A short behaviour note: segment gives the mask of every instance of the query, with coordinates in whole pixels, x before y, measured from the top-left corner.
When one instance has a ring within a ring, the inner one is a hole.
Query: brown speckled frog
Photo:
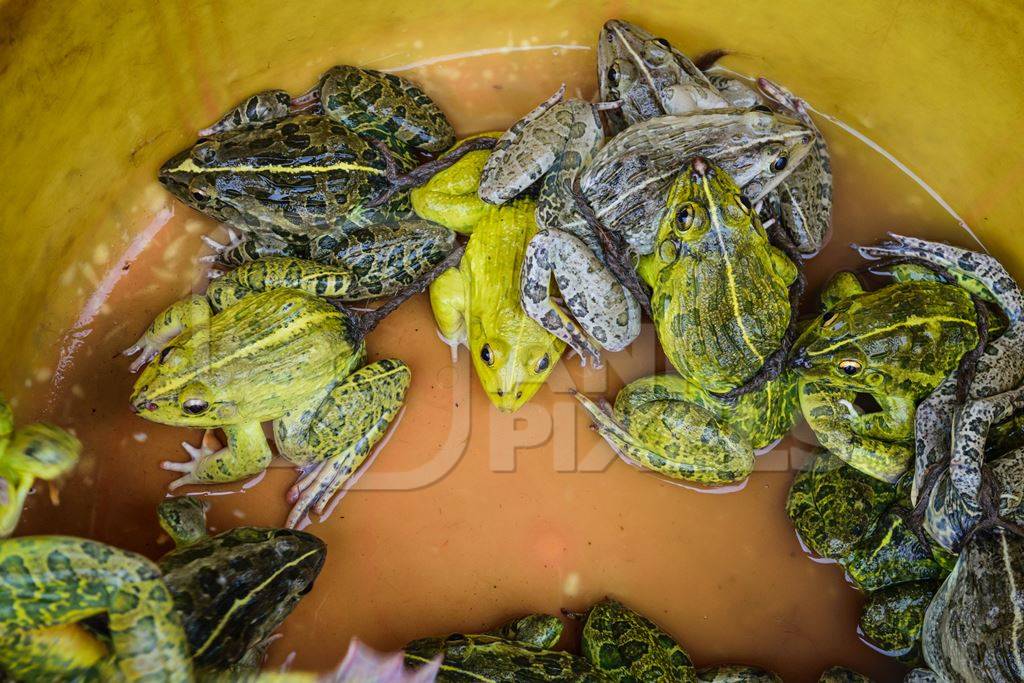
[[[338,66],[327,71],[313,91],[293,101],[282,91],[266,91],[246,99],[212,127],[196,143],[167,161],[160,170],[160,182],[182,202],[241,231],[244,239],[225,246],[214,243],[222,262],[236,264],[265,255],[286,255],[329,261],[331,255],[318,245],[318,237],[340,237],[359,226],[407,217],[410,212],[408,192],[393,192],[388,175],[389,164],[395,164],[397,173],[413,168],[421,156],[438,154],[454,143],[454,131],[442,112],[417,86],[397,76],[349,66]]]

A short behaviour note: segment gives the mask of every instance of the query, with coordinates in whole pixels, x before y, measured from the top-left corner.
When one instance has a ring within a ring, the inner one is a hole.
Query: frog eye
[[[540,358],[536,366],[535,372],[539,374],[547,370],[550,364],[549,356],[546,354]]]
[[[685,205],[678,209],[675,216],[677,225],[680,229],[685,230],[689,229],[693,224],[695,213],[691,205]]]
[[[784,154],[779,156],[772,162],[771,167],[772,171],[777,173],[783,171],[787,167],[788,161],[788,157]]]
[[[615,87],[618,85],[619,73],[613,64],[607,69],[606,76],[607,81],[610,86]]]
[[[204,400],[195,398],[185,400],[182,404],[182,408],[184,412],[190,415],[199,415],[205,412],[209,407],[209,403]]]
[[[841,371],[848,376],[855,376],[861,371],[862,365],[859,361],[851,359],[845,359],[840,362],[838,366]]]
[[[492,366],[494,361],[493,355],[491,350],[489,344],[484,344],[480,351],[480,357],[487,366]]]

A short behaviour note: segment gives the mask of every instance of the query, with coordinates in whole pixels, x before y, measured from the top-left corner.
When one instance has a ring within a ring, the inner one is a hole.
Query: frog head
[[[703,74],[688,57],[673,47],[666,39],[657,37],[640,27],[622,20],[610,20],[603,26],[598,45],[598,71],[602,101],[622,101],[621,114],[627,125],[667,114],[681,114],[693,111],[724,108],[728,105]]]
[[[823,302],[827,310],[807,327],[796,343],[791,360],[802,381],[826,381],[828,385],[858,393],[905,397],[917,400],[929,394],[957,365],[961,356],[977,344],[977,332],[973,305],[967,293],[957,286],[928,281],[916,281],[895,283],[873,292],[864,292],[851,274],[841,274],[826,288]]]
[[[279,289],[251,295],[212,317],[208,325],[191,328],[178,335],[149,363],[136,381],[130,400],[132,409],[146,419],[167,425],[210,429],[230,425],[274,420],[290,408],[322,391],[345,365],[354,370],[365,355],[365,347],[355,333],[353,321],[326,302],[310,294],[290,289]]]
[[[475,370],[483,388],[494,405],[503,412],[513,413],[532,398],[544,383],[558,361],[564,348],[564,343],[549,333],[525,314],[500,320],[482,320],[470,321],[469,346]],[[488,329],[488,323],[495,323],[493,329]]]
[[[222,165],[218,162],[220,145],[219,141],[208,139],[201,139],[191,147],[169,159],[161,168],[158,175],[159,182],[173,195],[188,206],[222,222],[229,222],[238,216],[238,211],[224,197],[218,186],[217,180],[218,174],[210,170],[206,167]]]
[[[165,499],[159,504],[157,510],[158,520],[161,527],[171,538],[178,548],[193,544],[207,537],[206,516],[208,505],[197,497],[187,496],[181,496]]]
[[[788,288],[796,274],[794,265],[770,243],[751,202],[729,174],[703,157],[695,157],[678,174],[669,191],[659,225],[654,251],[640,260],[638,272],[652,288],[652,311],[659,337],[670,361],[685,378],[710,391],[725,392],[747,380],[764,364],[766,358],[779,347],[791,315]]]

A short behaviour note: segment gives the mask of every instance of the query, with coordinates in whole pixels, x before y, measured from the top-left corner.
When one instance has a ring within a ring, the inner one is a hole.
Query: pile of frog
[[[243,101],[160,169],[160,181],[178,199],[229,227],[228,244],[211,241],[213,270],[207,291],[169,305],[127,352],[140,373],[129,402],[139,417],[159,423],[224,432],[223,445],[209,432],[185,461],[162,464],[181,475],[169,487],[246,480],[266,470],[274,454],[262,425],[272,422],[275,450],[299,469],[284,529],[242,528],[207,537],[201,507],[185,497],[161,505],[160,520],[179,547],[157,562],[95,542],[63,537],[27,537],[0,542],[0,613],[4,626],[0,666],[17,679],[49,680],[72,672],[81,678],[149,680],[252,676],[270,634],[314,581],[324,559],[323,543],[296,528],[314,514],[323,520],[372,457],[404,402],[412,370],[398,358],[366,363],[365,338],[386,315],[427,286],[440,334],[454,349],[466,345],[483,388],[498,410],[515,412],[539,390],[567,347],[595,366],[636,339],[646,313],[675,372],[635,380],[608,403],[576,395],[604,439],[623,459],[666,477],[717,486],[744,480],[754,468],[755,453],[779,440],[802,414],[823,448],[793,483],[787,510],[808,550],[837,562],[867,595],[861,626],[865,638],[916,666],[908,681],[1017,680],[1024,678],[1021,626],[1024,621],[1024,438],[1022,408],[1024,295],[999,262],[986,255],[906,236],[857,250],[890,283],[868,292],[854,273],[837,273],[821,293],[821,313],[811,321],[797,317],[805,284],[801,263],[821,250],[831,231],[832,182],[828,149],[804,102],[767,78],[749,82],[715,66],[720,51],[692,60],[664,40],[624,21],[608,21],[598,40],[599,103],[566,98],[562,88],[507,130],[457,140],[445,115],[418,86],[393,75],[347,66],[332,68],[303,96],[266,90]],[[581,656],[553,649],[562,636],[558,618],[533,614],[488,633],[415,640],[397,657],[375,659],[356,647],[335,680],[775,681],[775,674],[739,665],[696,671],[681,646],[652,622],[611,599],[582,614]],[[59,428],[34,424],[16,431],[6,403],[0,408],[0,534],[11,534],[33,481],[51,481],[73,468],[81,445]],[[829,670],[822,681],[863,680],[851,671]]]

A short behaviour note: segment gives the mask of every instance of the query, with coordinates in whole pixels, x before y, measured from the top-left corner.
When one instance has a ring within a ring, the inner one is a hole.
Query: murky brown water
[[[815,563],[803,554],[782,508],[793,471],[809,450],[805,427],[760,460],[758,470],[740,491],[715,496],[681,488],[627,467],[593,434],[568,389],[611,395],[625,382],[666,367],[649,326],[631,350],[609,357],[606,371],[581,370],[574,359],[564,361],[534,401],[514,416],[498,414],[480,390],[464,351],[453,368],[447,347],[437,340],[426,297],[417,297],[377,329],[368,341],[371,357],[401,356],[415,371],[407,407],[372,469],[326,522],[309,527],[329,544],[329,559],[313,592],[305,598],[270,651],[272,666],[294,654],[294,667],[324,670],[339,660],[353,634],[380,649],[396,649],[415,636],[482,629],[522,612],[582,608],[605,595],[614,595],[658,621],[683,643],[699,665],[740,661],[774,669],[790,681],[810,681],[832,664],[850,665],[881,681],[898,679],[901,668],[860,642],[855,631],[861,600],[836,567]],[[117,352],[135,340],[155,313],[203,281],[195,260],[203,250],[199,235],[219,230],[214,223],[173,202],[152,183],[138,192],[137,240],[127,257],[94,259],[107,269],[75,330],[59,337],[50,368],[27,369],[24,386],[3,388],[15,401],[20,421],[42,416],[73,429],[86,444],[82,465],[64,488],[59,509],[38,493],[30,501],[19,532],[78,534],[156,556],[170,548],[155,522],[154,507],[173,475],[157,468],[162,458],[183,459],[180,440],[198,441],[199,433],[149,423],[129,413],[127,401],[133,379]],[[809,302],[824,277],[838,268],[859,265],[847,243],[874,240],[889,229],[972,245],[970,238],[923,191],[862,143],[829,127],[836,182],[835,239],[809,266]],[[441,103],[463,134],[506,126],[565,81],[587,97],[594,91],[591,51],[513,53],[442,61],[405,70]],[[276,525],[286,517],[285,493],[295,475],[281,464],[248,491],[231,486],[212,499],[211,521],[218,530],[241,524]]]

